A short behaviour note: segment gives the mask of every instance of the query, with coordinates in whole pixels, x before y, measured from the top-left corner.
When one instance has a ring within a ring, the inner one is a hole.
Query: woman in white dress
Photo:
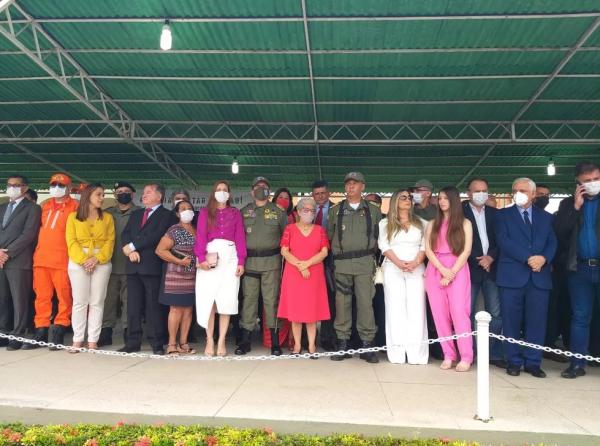
[[[427,341],[427,328],[424,274],[425,244],[424,237],[426,222],[414,214],[412,196],[408,189],[402,189],[395,192],[391,198],[388,216],[380,222],[378,245],[385,258],[383,264],[386,328],[386,339],[388,360],[393,363],[428,364],[428,345],[422,342]]]

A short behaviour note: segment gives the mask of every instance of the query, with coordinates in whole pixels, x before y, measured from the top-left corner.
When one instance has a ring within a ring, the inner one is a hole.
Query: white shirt
[[[425,220],[421,219],[422,225],[422,231],[411,225],[408,231],[400,230],[388,241],[387,229],[388,219],[384,217],[379,224],[379,233],[378,246],[382,253],[391,249],[400,260],[407,261],[413,261],[420,251],[425,251],[425,242],[424,235],[427,224]],[[384,262],[392,262],[386,258]]]
[[[148,215],[147,219],[149,219],[152,214],[163,204],[159,203],[151,208],[151,210]],[[132,242],[128,244],[128,246],[132,251],[136,251],[135,245]],[[144,213],[146,208],[145,209],[144,207]]]
[[[15,200],[14,200],[13,213],[18,206],[25,198],[26,197],[22,196],[21,197]]]
[[[471,203],[469,203],[470,206],[474,215],[477,228],[479,236],[481,242],[483,255],[487,255],[489,247],[489,241],[487,233],[487,229],[485,215],[485,205],[480,210]]]

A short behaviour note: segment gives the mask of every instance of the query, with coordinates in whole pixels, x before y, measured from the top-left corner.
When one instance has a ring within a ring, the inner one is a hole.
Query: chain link
[[[600,363],[600,357],[594,357],[590,355],[584,355],[580,353],[574,353],[569,351],[565,351],[555,348],[548,347],[526,342],[521,340],[517,340],[513,338],[507,337],[503,335],[498,335],[493,333],[489,333],[489,337],[495,338],[499,340],[531,348],[561,355],[568,357],[573,357],[579,359],[584,359],[587,361],[591,361]]]
[[[272,355],[240,355],[224,356],[184,355],[161,355],[146,353],[130,353],[108,350],[94,349],[90,349],[83,347],[75,347],[49,342],[39,341],[22,337],[0,333],[0,337],[12,341],[36,345],[43,347],[55,348],[59,350],[64,350],[99,355],[124,357],[144,359],[176,360],[193,361],[259,361],[278,360],[305,359],[336,356],[341,355],[350,355],[384,351],[388,350],[388,346],[375,347],[352,349],[342,351],[313,353]],[[475,331],[449,336],[423,341],[389,346],[392,347],[405,347],[409,345],[431,344],[444,342],[477,335]]]

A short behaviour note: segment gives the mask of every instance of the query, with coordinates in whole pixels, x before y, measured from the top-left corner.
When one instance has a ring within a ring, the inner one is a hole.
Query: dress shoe
[[[22,343],[18,341],[11,340],[8,344],[7,349],[7,351],[13,351],[20,350],[22,347]]]
[[[5,347],[9,345],[9,340],[5,338],[0,338],[0,347]]]
[[[511,376],[519,376],[521,371],[521,367],[520,366],[512,365],[508,365],[506,369],[506,373]]]
[[[584,376],[586,373],[585,369],[583,368],[584,367],[571,365],[561,373],[561,377],[568,379],[574,379],[578,377]]]
[[[100,347],[112,345],[113,341],[112,340],[112,335],[113,329],[110,327],[104,327],[103,329],[102,327],[97,343],[98,347]]]
[[[53,343],[57,345],[64,345],[64,338],[68,327],[61,325],[54,324],[50,326],[49,331],[48,338],[50,343]],[[60,350],[55,346],[53,347],[49,347],[49,350],[54,351]]]
[[[153,353],[154,355],[158,355],[162,356],[166,353],[165,352],[164,348],[160,347],[158,348],[153,348]]]
[[[503,359],[493,359],[495,360],[490,360],[488,364],[493,365],[499,368],[506,369],[508,366],[508,362]]]
[[[141,348],[140,346],[131,346],[125,345],[125,346],[117,350],[119,352],[131,353],[140,352]]]
[[[35,331],[34,341],[44,342],[48,342],[48,333],[49,329],[46,327],[42,328],[37,328]],[[36,344],[25,343],[22,347],[22,350],[31,350],[35,349],[40,348],[40,346]]]
[[[245,329],[241,329],[241,339],[236,347],[235,352],[234,350],[235,355],[245,355],[251,351],[251,336],[252,332]]]
[[[348,344],[347,340],[344,340],[338,339],[336,343],[336,346],[335,351],[343,351],[348,350]],[[334,355],[329,358],[333,361],[340,361],[353,357],[349,354],[343,354],[341,355]]]
[[[551,360],[555,362],[564,363],[568,363],[570,360],[566,356],[562,355],[552,352],[544,352],[543,354],[543,358]]]
[[[362,359],[369,363],[379,363],[379,359],[377,355],[377,352],[369,352],[365,353],[361,353],[359,356],[361,360]],[[362,348],[369,348],[373,347],[373,343],[369,341],[363,341],[362,344]]]
[[[272,329],[268,329],[270,330],[271,340],[271,355],[278,356],[282,355],[282,351],[279,344],[279,329],[273,328]]]
[[[525,367],[524,370],[525,372],[530,374],[534,377],[539,378],[544,378],[547,376],[545,372],[539,367]]]

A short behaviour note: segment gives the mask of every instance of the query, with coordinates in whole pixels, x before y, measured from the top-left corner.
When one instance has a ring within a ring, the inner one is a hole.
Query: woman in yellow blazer
[[[85,336],[86,323],[88,334],[88,348],[96,349],[102,323],[105,297],[112,267],[111,260],[113,252],[115,237],[115,228],[112,215],[107,212],[103,212],[101,208],[104,198],[104,189],[101,184],[95,183],[87,186],[82,192],[79,206],[77,211],[70,214],[67,221],[66,237],[69,259],[68,272],[72,287],[73,301],[72,321],[73,333],[73,347],[82,347]]]

